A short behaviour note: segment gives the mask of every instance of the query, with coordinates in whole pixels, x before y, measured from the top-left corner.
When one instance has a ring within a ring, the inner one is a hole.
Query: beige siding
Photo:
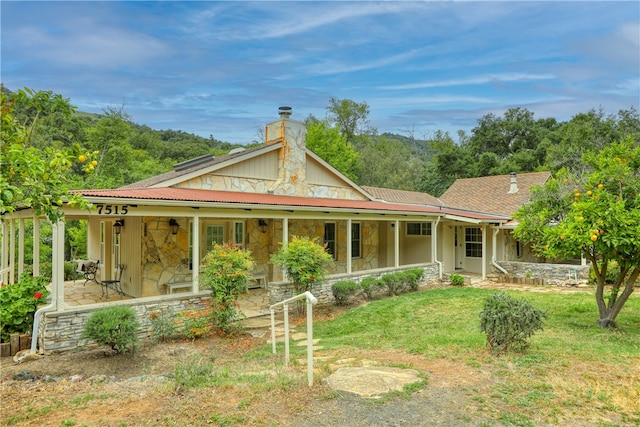
[[[231,176],[247,178],[253,178],[271,180],[277,179],[278,175],[278,151],[272,151],[272,152],[241,162],[215,172],[216,175],[225,176]]]

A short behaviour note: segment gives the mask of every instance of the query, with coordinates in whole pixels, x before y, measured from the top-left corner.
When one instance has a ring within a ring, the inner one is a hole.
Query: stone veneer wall
[[[422,265],[404,266],[397,268],[388,268],[371,271],[354,272],[350,275],[344,274],[330,276],[320,284],[315,286],[311,289],[311,293],[317,298],[320,305],[334,303],[335,299],[332,292],[332,285],[338,281],[351,280],[359,283],[364,277],[371,277],[380,278],[386,274],[402,271],[414,268],[421,268],[425,271],[422,280],[424,282],[430,282],[439,280],[439,272],[437,264],[432,264]],[[289,282],[270,282],[268,286],[270,304],[274,304],[294,296],[293,284]]]
[[[564,264],[532,263],[509,261],[498,261],[498,264],[507,271],[510,277],[518,279],[538,279],[547,282],[575,282],[582,283],[589,281],[590,265],[582,266],[583,265]]]
[[[96,343],[81,339],[81,335],[87,318],[96,310],[96,305],[80,307],[75,307],[56,312],[45,313],[39,325],[39,336],[38,341],[39,351],[46,354],[76,351],[80,348],[88,348],[99,347]],[[168,295],[159,300],[155,298],[142,298],[106,303],[101,308],[119,305],[130,306],[135,310],[140,326],[138,335],[141,340],[150,339],[152,332],[150,313],[155,312],[170,312],[175,314],[186,311],[201,310],[206,307],[206,302],[210,297],[210,292],[202,292],[186,297],[180,294]]]

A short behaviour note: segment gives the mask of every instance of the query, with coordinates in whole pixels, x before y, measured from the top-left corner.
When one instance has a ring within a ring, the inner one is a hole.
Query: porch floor
[[[118,294],[115,290],[109,289],[108,298],[103,297],[102,292],[102,287],[95,282],[91,281],[85,283],[84,279],[65,282],[64,301],[68,306],[76,306],[93,304],[133,299],[133,297]],[[267,289],[261,288],[249,290],[248,292],[241,294],[237,301],[240,311],[248,318],[263,316],[269,314],[269,301]]]

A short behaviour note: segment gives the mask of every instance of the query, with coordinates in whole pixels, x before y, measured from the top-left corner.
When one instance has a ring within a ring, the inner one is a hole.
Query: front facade
[[[78,191],[95,206],[87,213],[64,206],[65,220],[86,220],[88,232],[87,258],[100,261],[98,281],[119,279],[122,291],[135,299],[120,303],[134,305],[142,316],[154,306],[198,307],[209,293],[200,290],[199,275],[200,261],[214,243],[230,242],[250,251],[256,265],[254,272],[255,285],[268,288],[272,304],[283,299],[291,289],[281,268],[270,263],[269,257],[294,236],[316,237],[334,257],[328,281],[355,279],[413,267],[423,267],[429,280],[441,278],[445,272],[464,271],[486,276],[490,271],[501,268],[497,261],[527,259],[532,257],[510,237],[510,212],[466,206],[455,185],[439,200],[427,194],[357,186],[305,147],[305,125],[286,114],[266,127],[266,141],[264,145],[217,158],[206,156],[176,165],[173,171],[118,189]],[[38,344],[46,351],[63,350],[77,345],[79,333],[56,335],[61,330],[82,323],[87,313],[108,303],[71,308],[64,302],[64,234],[65,222],[53,224],[53,282],[52,303],[43,311]],[[28,208],[6,217],[3,223],[2,264],[3,283],[15,281],[24,266],[22,260],[25,219],[34,219],[34,241],[39,242],[39,221]],[[325,289],[319,299],[329,303],[332,293]],[[38,274],[38,264],[32,268]]]

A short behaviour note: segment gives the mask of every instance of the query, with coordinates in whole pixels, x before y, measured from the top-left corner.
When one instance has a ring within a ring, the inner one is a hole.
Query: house
[[[409,268],[423,268],[426,280],[435,280],[459,268],[485,276],[494,268],[505,270],[496,261],[517,260],[519,253],[513,254],[509,228],[513,210],[528,199],[529,186],[548,180],[548,173],[513,175],[505,186],[503,176],[456,182],[440,199],[422,193],[358,186],[305,147],[305,123],[290,119],[290,108],[282,107],[279,119],[267,125],[265,144],[251,149],[236,150],[222,157],[204,156],[175,165],[172,171],[117,189],[77,191],[95,206],[90,212],[63,206],[65,220],[87,221],[89,259],[99,260],[98,281],[118,280],[121,290],[135,299],[117,302],[135,307],[144,328],[151,310],[168,309],[175,311],[198,309],[206,303],[208,292],[202,290],[198,279],[201,260],[214,243],[230,242],[250,251],[256,265],[253,275],[256,286],[267,287],[272,304],[292,295],[293,289],[280,268],[269,263],[270,256],[294,236],[318,237],[327,247],[335,261],[323,286],[313,291],[322,303],[332,301],[331,284],[339,280],[354,280]],[[52,303],[41,312],[38,338],[40,347],[46,351],[64,351],[77,347],[84,319],[94,310],[108,303],[71,307],[64,303],[64,220],[53,225],[53,280]],[[7,215],[3,224],[2,264],[3,282],[14,280],[24,267],[19,255],[23,252],[25,219],[35,218],[29,208]],[[39,221],[34,221],[34,239],[39,239]]]

